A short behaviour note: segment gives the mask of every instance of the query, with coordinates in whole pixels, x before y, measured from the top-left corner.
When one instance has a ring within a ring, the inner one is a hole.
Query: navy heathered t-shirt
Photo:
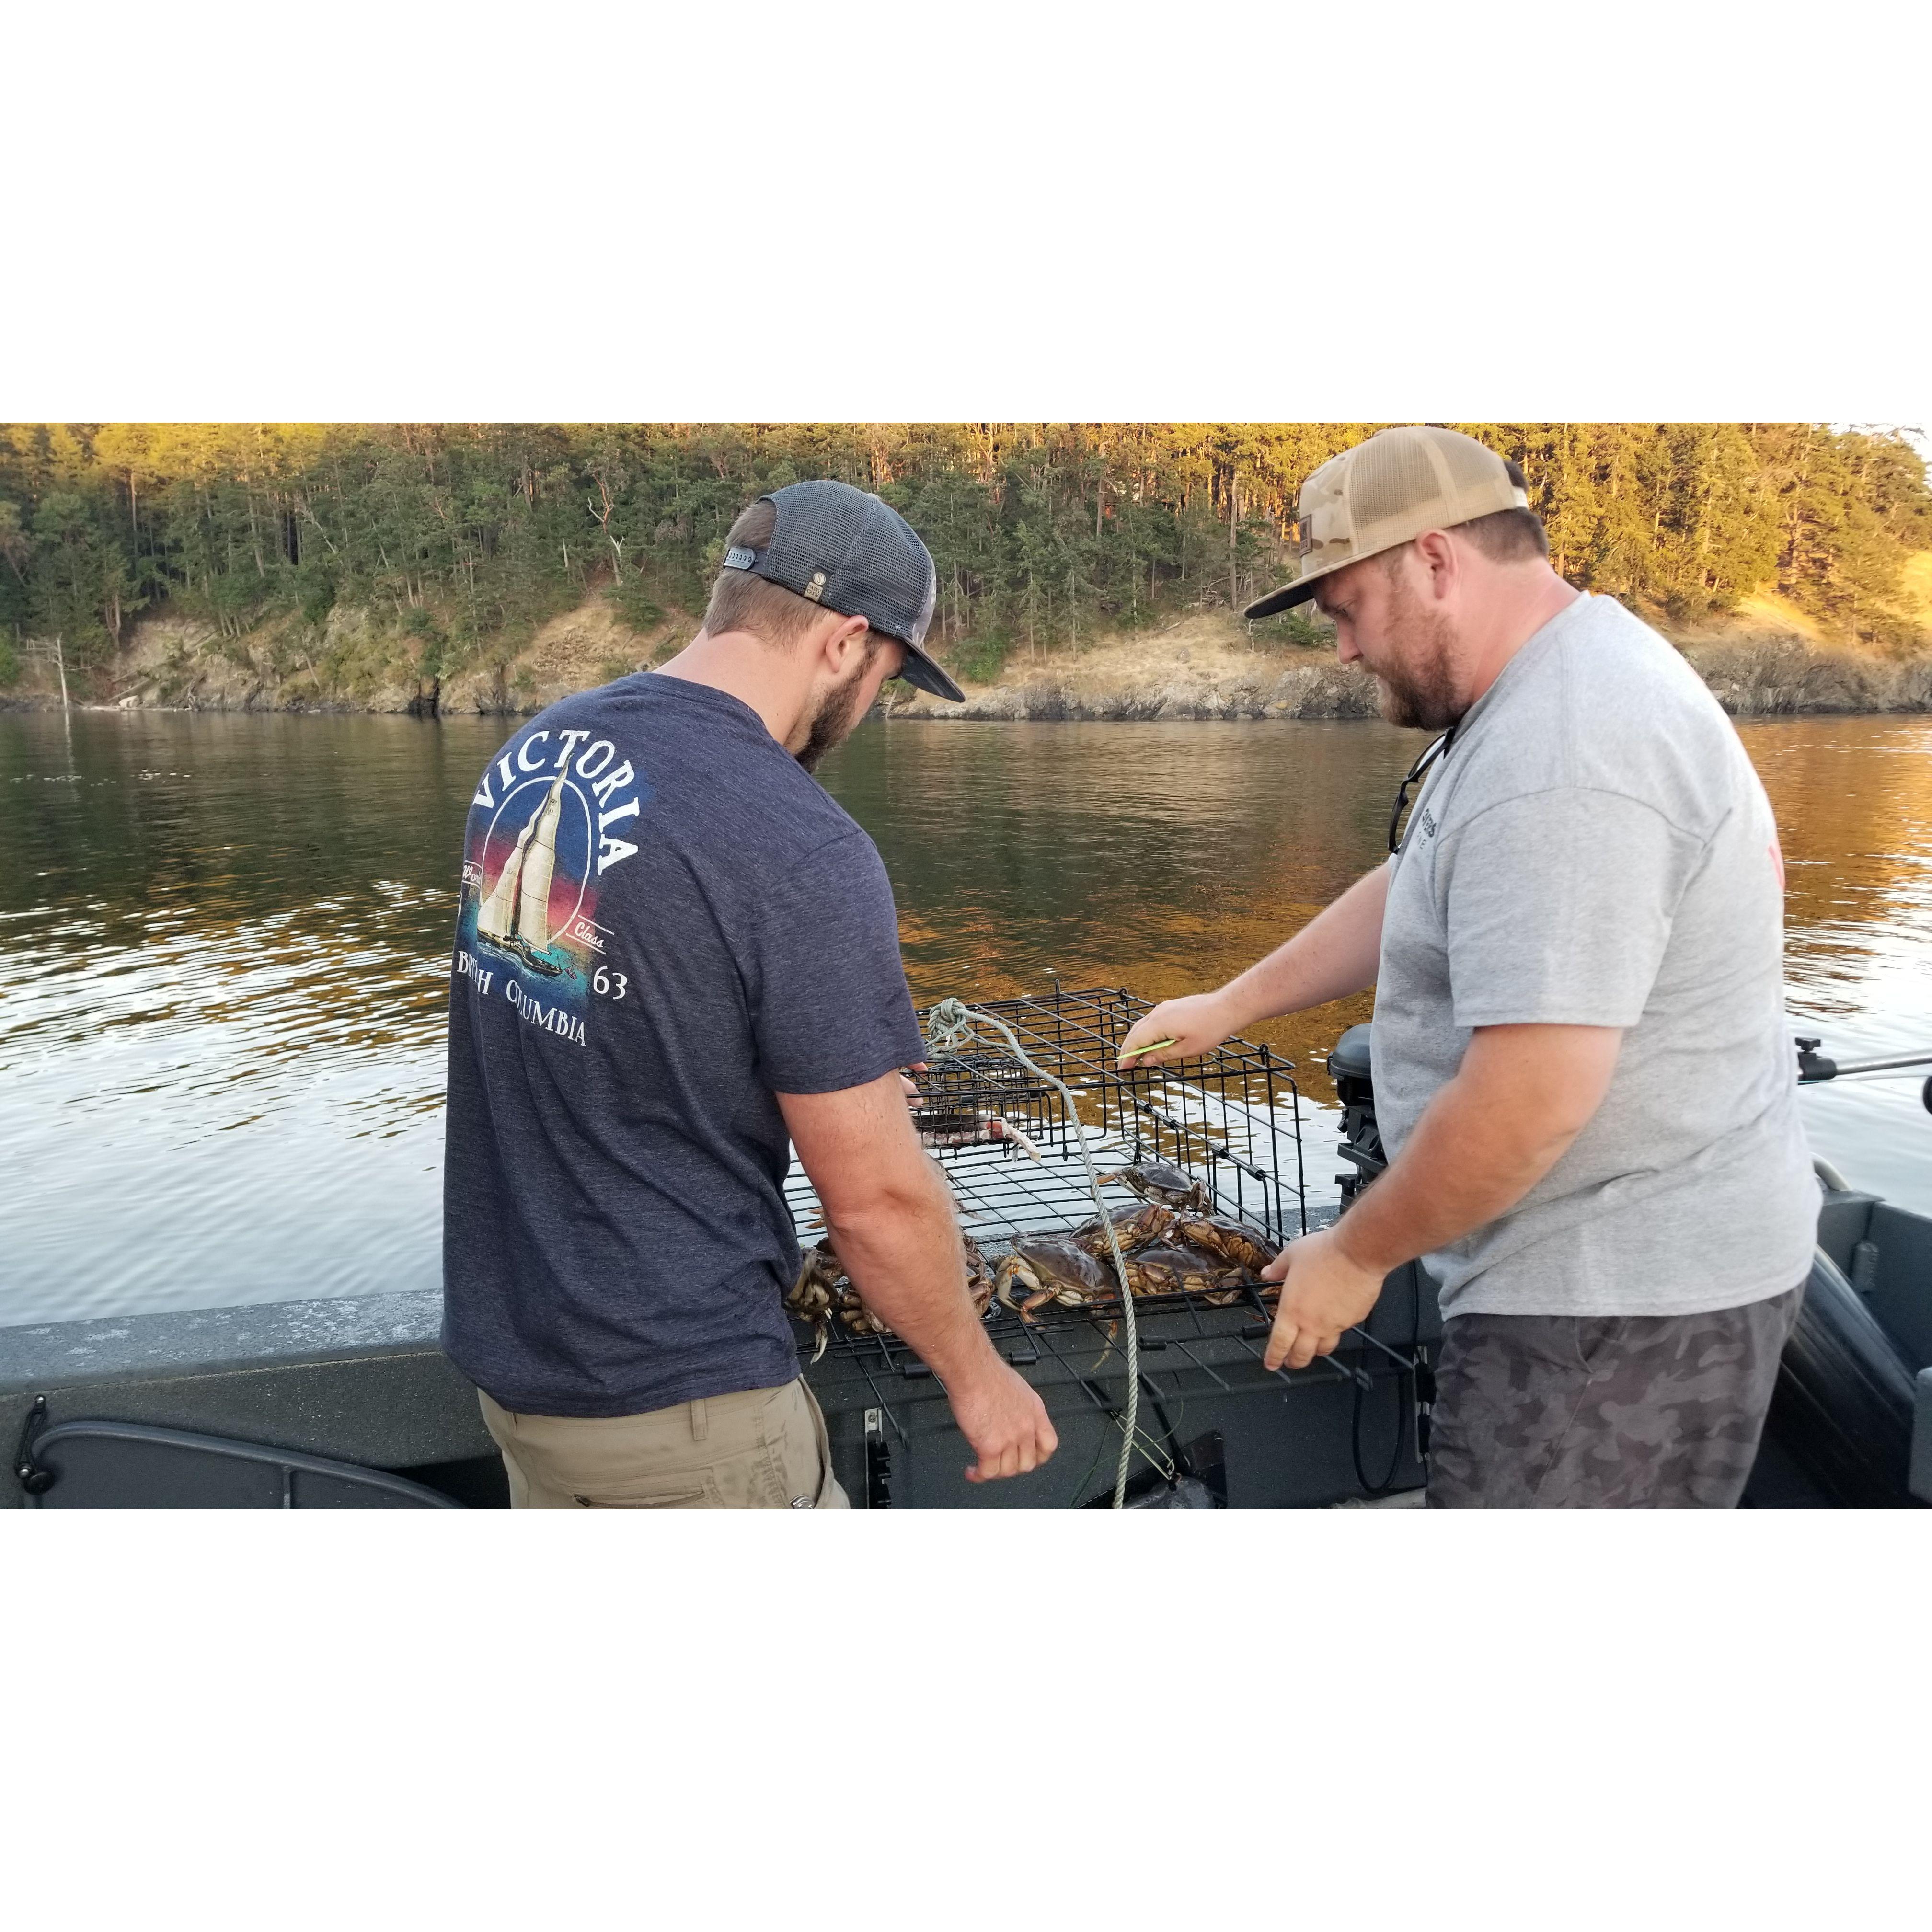
[[[921,1040],[902,967],[892,891],[872,842],[739,700],[706,686],[646,673],[560,701],[516,733],[483,774],[469,813],[451,1001],[445,1193],[445,1352],[506,1408],[562,1417],[613,1417],[792,1380],[799,1364],[782,1299],[801,1259],[784,1195],[789,1140],[774,1094],[828,1092],[866,1083],[921,1057]]]

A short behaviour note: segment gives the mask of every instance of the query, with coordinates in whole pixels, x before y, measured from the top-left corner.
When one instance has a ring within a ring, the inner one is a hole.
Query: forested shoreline
[[[412,682],[429,710],[454,678],[514,708],[532,682],[519,661],[548,626],[594,602],[632,646],[700,608],[730,521],[750,496],[803,476],[834,476],[879,492],[908,516],[932,549],[940,576],[933,644],[964,680],[991,684],[1010,662],[1076,658],[1101,638],[1164,632],[1191,614],[1233,614],[1283,572],[1300,482],[1316,464],[1377,427],[1369,424],[372,425],[120,424],[0,425],[0,695],[58,643],[76,696],[112,702],[130,687],[136,631],[163,618],[205,658],[225,656],[287,705],[351,706]],[[1756,593],[1773,593],[1827,643],[1904,662],[1927,652],[1926,608],[1910,580],[1914,556],[1932,550],[1932,495],[1923,461],[1897,432],[1798,424],[1455,424],[1522,464],[1562,573],[1681,631],[1720,620]],[[1248,641],[1279,652],[1318,641],[1305,615],[1252,626]]]

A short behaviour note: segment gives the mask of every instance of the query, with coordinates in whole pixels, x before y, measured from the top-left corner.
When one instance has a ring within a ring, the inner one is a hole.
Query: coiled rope
[[[1038,1065],[1022,1048],[1012,1030],[997,1016],[968,1007],[957,998],[949,998],[933,1006],[928,1014],[927,1042],[934,1053],[958,1054],[974,1042],[973,1030],[976,1024],[992,1029],[1003,1038],[1006,1050],[1030,1073],[1059,1092],[1074,1131],[1101,1224],[1104,1227],[1120,1290],[1126,1336],[1125,1355],[1128,1382],[1127,1402],[1112,1507],[1117,1510],[1124,1508],[1126,1485],[1137,1433],[1138,1386],[1138,1340],[1133,1297],[1124,1256],[1102,1192],[1102,1186],[1070,1089],[1058,1077]]]

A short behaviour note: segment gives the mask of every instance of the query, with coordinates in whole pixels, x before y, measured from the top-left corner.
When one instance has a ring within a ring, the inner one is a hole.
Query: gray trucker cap
[[[906,650],[899,676],[918,688],[953,702],[964,701],[964,692],[922,648],[936,600],[937,572],[926,547],[905,520],[880,499],[842,482],[825,478],[790,484],[757,500],[772,502],[776,512],[772,537],[763,550],[734,547],[725,554],[723,568],[746,570],[842,615],[864,617],[872,628],[902,642]]]

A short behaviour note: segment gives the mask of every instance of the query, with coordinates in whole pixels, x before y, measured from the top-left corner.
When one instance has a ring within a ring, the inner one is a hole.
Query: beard
[[[1379,709],[1383,719],[1398,727],[1440,731],[1456,724],[1469,707],[1460,690],[1454,663],[1452,630],[1448,620],[1439,613],[1426,610],[1406,583],[1398,578],[1391,580],[1388,635],[1400,653],[1386,668],[1370,668],[1379,686]]]
[[[794,754],[796,760],[807,772],[814,772],[822,758],[848,736],[861,719],[861,688],[880,646],[876,639],[862,659],[843,682],[824,693],[811,718],[806,744]]]

